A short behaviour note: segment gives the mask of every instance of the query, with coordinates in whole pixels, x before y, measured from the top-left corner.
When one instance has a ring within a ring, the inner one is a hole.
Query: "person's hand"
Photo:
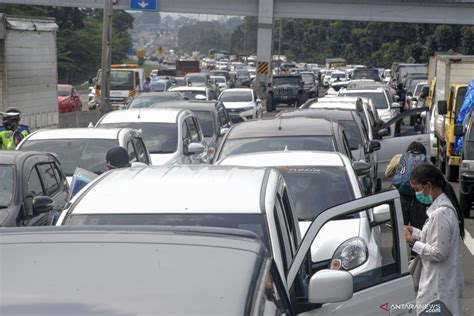
[[[404,232],[405,240],[410,243],[413,242],[413,235],[412,237],[413,231],[413,227],[411,226],[405,226],[404,228]]]

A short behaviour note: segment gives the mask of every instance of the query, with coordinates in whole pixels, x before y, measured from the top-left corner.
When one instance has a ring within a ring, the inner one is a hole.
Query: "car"
[[[88,102],[88,106],[89,110],[92,110],[97,109],[99,104],[98,99],[96,95],[96,91],[95,87],[91,86],[89,87]]]
[[[209,82],[210,81],[209,74],[205,73],[187,73],[184,77],[188,86],[206,86]]]
[[[426,95],[423,94],[423,90],[425,87],[425,92],[429,86],[427,81],[421,81],[417,83],[413,91],[411,92],[407,92],[406,102],[407,102],[408,107],[406,108],[411,109],[424,106],[426,98]]]
[[[309,72],[303,71],[305,72],[301,72],[301,74],[304,86],[305,94],[306,94],[308,98],[316,98],[318,97],[319,89],[319,82],[317,81],[317,77],[315,76],[313,72]]]
[[[231,76],[229,72],[230,71],[222,70],[213,70],[209,72],[210,77],[211,76],[223,76],[226,78],[226,82],[228,83],[229,88],[235,88],[235,81]]]
[[[363,80],[368,79],[373,80],[377,82],[382,82],[381,78],[380,77],[379,70],[375,68],[357,68],[359,69],[354,69],[354,70],[351,76],[351,80]]]
[[[36,131],[29,135],[17,146],[17,150],[22,151],[37,151],[53,153],[58,159],[69,183],[77,167],[99,174],[107,171],[105,158],[109,149],[117,145],[126,148],[129,154],[130,163],[139,162],[146,164],[150,164],[150,156],[140,133],[134,130],[125,128],[104,129],[100,128],[70,128],[68,129],[43,129]]]
[[[381,145],[379,141],[375,140],[370,140],[368,131],[363,119],[364,113],[359,112],[355,109],[327,109],[321,108],[319,109],[300,110],[291,112],[285,112],[280,114],[283,118],[292,117],[299,117],[322,118],[329,120],[334,120],[343,126],[348,140],[352,155],[355,160],[363,161],[367,162],[370,167],[370,174],[364,176],[362,183],[365,190],[364,194],[372,194],[381,189],[381,179],[378,178],[377,161],[377,155],[376,151],[380,150]]]
[[[304,90],[304,84],[301,73],[297,75],[279,75],[273,76],[271,90],[270,88],[267,97],[267,111],[271,112],[275,110],[277,105],[283,103],[289,106],[295,105],[297,107],[303,104],[307,100],[307,96]]]
[[[218,99],[221,103],[222,102],[229,113],[233,123],[237,123],[251,119],[257,119],[262,117],[263,111],[260,99],[256,95],[252,89],[248,88],[236,88],[234,89],[227,89],[221,93]]]
[[[217,95],[214,89],[211,88],[206,86],[176,86],[169,89],[168,92],[177,92],[182,93],[187,100],[205,100],[209,101],[217,99]]]
[[[222,90],[228,88],[228,85],[225,77],[223,76],[211,76],[210,79],[212,81],[214,81],[221,91]]]
[[[62,225],[69,230],[72,226],[95,225],[147,225],[228,227],[249,230],[257,234],[271,255],[273,263],[269,267],[274,270],[275,284],[279,284],[278,278],[283,280],[281,289],[283,297],[294,298],[288,300],[295,309],[300,308],[322,315],[333,315],[336,309],[341,315],[354,314],[375,314],[379,312],[379,305],[386,303],[387,290],[390,294],[390,304],[406,304],[413,303],[415,296],[412,279],[407,267],[408,260],[405,241],[403,237],[403,222],[398,191],[390,191],[349,202],[329,209],[319,214],[308,227],[304,239],[300,241],[299,229],[283,177],[276,169],[220,166],[154,166],[146,168],[117,169],[107,173],[96,179],[72,201],[68,210],[63,211],[57,225]],[[370,214],[371,230],[381,230],[380,250],[381,258],[378,266],[362,274],[351,275],[343,268],[352,260],[357,261],[360,257],[352,257],[345,253],[334,262],[340,262],[339,271],[328,271],[326,262],[316,265],[310,263],[312,245],[335,226],[343,225],[345,220],[366,216]],[[316,300],[314,295],[308,296],[308,279],[315,279],[315,273],[327,273],[349,277],[343,284],[332,279],[321,285],[325,298]],[[156,203],[155,192],[160,192],[160,203]],[[214,193],[212,199],[202,198],[210,192]],[[328,298],[327,288],[334,289],[330,293]],[[320,304],[310,306],[309,301]],[[104,196],[103,192],[115,192]],[[129,226],[129,232],[136,226]],[[189,267],[189,260],[183,259]],[[190,257],[189,251],[183,256]],[[130,200],[127,196],[137,197]],[[114,227],[106,226],[110,231]],[[195,274],[200,271],[192,269]],[[144,238],[133,238],[139,241]],[[180,198],[185,194],[188,198]]]
[[[172,81],[168,79],[164,79],[157,77],[156,78],[152,78],[150,82],[150,86],[151,92],[166,92],[174,85]]]
[[[58,90],[58,100],[59,112],[62,113],[82,111],[82,104],[79,93],[77,92],[76,88],[70,85],[62,84],[58,84],[57,88]]]
[[[199,120],[196,114],[188,110],[179,109],[140,108],[123,111],[116,111],[110,112],[101,117],[95,127],[102,128],[129,128],[140,130],[143,136],[143,140],[150,154],[151,162],[154,165],[171,164],[189,164],[208,163],[208,147],[205,141]]]
[[[146,108],[158,103],[165,103],[169,101],[180,100],[184,100],[185,98],[183,94],[178,92],[151,92],[149,93],[143,93],[134,98],[132,102],[129,104],[128,108],[132,109],[135,108]]]
[[[278,118],[244,122],[240,124],[233,125],[222,141],[215,158],[216,162],[232,155],[259,152],[286,150],[334,151],[338,151],[351,158],[352,156],[349,144],[343,126],[336,122],[321,119],[301,117],[291,118],[282,118]]]
[[[229,62],[227,61],[217,61],[216,64],[216,69],[221,70],[229,70]]]
[[[61,211],[66,205],[69,200],[69,187],[59,162],[55,156],[51,154],[32,151],[0,151],[0,226],[6,227],[50,225],[54,222],[52,211]]]
[[[256,68],[252,67],[251,68],[247,68],[248,73],[249,71],[250,78],[252,81],[256,79],[257,75],[257,73]]]
[[[396,102],[390,103],[391,101],[387,92],[385,88],[379,87],[373,87],[375,88],[353,89],[344,89],[339,92],[338,96],[347,96],[369,98],[371,99],[377,110],[379,117],[385,122],[386,122],[395,117],[400,111],[401,105]]]
[[[242,87],[250,87],[251,79],[249,71],[246,69],[236,69],[235,72],[237,76],[237,81],[239,86]]]
[[[190,110],[198,116],[205,142],[208,146],[208,151],[209,159],[212,160],[223,136],[227,133],[232,124],[231,119],[227,111],[222,102],[216,101],[176,101],[174,102],[160,103],[153,106],[155,108],[166,108],[185,109]]]
[[[329,80],[327,81],[329,85],[333,84],[334,83],[347,80],[347,75],[345,71],[337,70],[336,70],[331,71],[331,72]]]

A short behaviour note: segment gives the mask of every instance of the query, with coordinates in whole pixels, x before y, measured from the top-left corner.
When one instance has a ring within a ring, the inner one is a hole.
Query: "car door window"
[[[25,196],[25,204],[26,212],[29,216],[33,214],[32,205],[33,197],[45,195],[42,183],[36,167],[34,167],[30,172],[29,177],[28,175],[27,186]]]
[[[275,202],[274,215],[278,233],[278,238],[280,242],[280,247],[282,247],[283,262],[285,271],[287,271],[292,261],[294,254],[292,250],[291,241],[287,223],[284,215],[283,206],[280,202],[281,198],[277,198]]]
[[[130,139],[127,144],[127,150],[129,157],[129,161],[130,163],[135,162],[137,161],[137,157],[135,148],[133,143]]]
[[[229,123],[230,121],[227,113],[224,107],[223,106],[219,106],[218,109],[218,116],[220,127],[221,128],[225,127],[229,127]]]
[[[280,202],[283,207],[286,220],[289,232],[292,249],[292,254],[293,256],[296,252],[298,247],[299,240],[298,235],[296,228],[297,222],[295,222],[294,214],[288,194],[288,192],[285,187],[283,194],[283,195]],[[279,194],[278,197],[280,198]]]
[[[47,195],[52,196],[59,192],[60,188],[60,179],[58,179],[55,170],[54,165],[51,163],[47,163],[45,164],[40,164],[37,166],[39,173],[40,173],[43,180],[45,190],[47,194]]]
[[[149,160],[146,152],[146,148],[142,140],[139,138],[134,137],[133,140],[137,153],[138,161],[147,164],[149,164]]]

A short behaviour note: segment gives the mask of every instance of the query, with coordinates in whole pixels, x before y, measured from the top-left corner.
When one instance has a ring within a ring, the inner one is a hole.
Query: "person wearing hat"
[[[21,117],[21,113],[18,109],[14,108],[8,108],[5,112],[1,113],[2,117],[2,121],[4,130],[0,131],[0,149],[7,150],[14,150],[21,140],[26,137],[29,133],[28,127],[22,126],[19,124]]]
[[[112,170],[113,169],[130,167],[131,166],[129,162],[129,157],[128,153],[126,149],[120,146],[117,146],[110,148],[106,155],[106,166],[108,170]]]

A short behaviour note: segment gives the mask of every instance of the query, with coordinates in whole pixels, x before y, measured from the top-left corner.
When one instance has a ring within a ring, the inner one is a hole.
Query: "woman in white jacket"
[[[436,310],[436,306],[429,306],[430,303],[441,301],[450,311],[454,315],[462,315],[462,300],[464,284],[464,280],[462,267],[461,244],[464,237],[464,219],[457,200],[454,190],[437,168],[429,164],[417,165],[413,170],[410,183],[416,193],[416,198],[425,205],[430,205],[427,211],[428,218],[423,226],[422,231],[407,225],[405,231],[405,238],[412,247],[412,251],[419,255],[421,260],[421,274],[416,301],[419,313],[427,308]]]

